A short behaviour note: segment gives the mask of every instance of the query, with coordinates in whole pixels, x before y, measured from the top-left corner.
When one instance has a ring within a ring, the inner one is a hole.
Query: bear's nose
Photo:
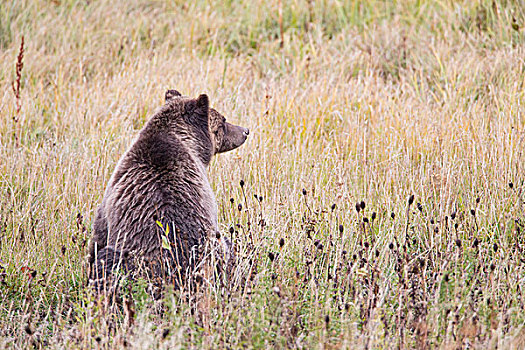
[[[243,135],[247,137],[249,134],[249,129],[248,128],[244,128]]]

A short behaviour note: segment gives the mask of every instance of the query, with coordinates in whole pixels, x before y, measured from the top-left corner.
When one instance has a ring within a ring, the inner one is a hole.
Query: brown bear
[[[165,95],[166,103],[151,117],[129,149],[119,161],[110,179],[101,204],[97,210],[93,228],[94,232],[89,249],[90,279],[96,280],[120,268],[126,271],[137,268],[139,260],[151,277],[163,279],[169,276],[176,286],[197,269],[205,247],[210,238],[218,237],[217,206],[216,199],[207,177],[206,169],[213,155],[235,149],[244,143],[249,133],[249,129],[227,123],[224,117],[209,105],[208,97],[204,94],[195,99],[181,96],[176,90],[168,90]]]

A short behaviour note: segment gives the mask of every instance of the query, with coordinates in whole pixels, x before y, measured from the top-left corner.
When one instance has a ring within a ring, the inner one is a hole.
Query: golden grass
[[[386,348],[525,347],[523,288],[525,281],[525,178],[525,92],[524,6],[522,2],[368,1],[282,1],[283,45],[280,49],[279,1],[191,3],[162,1],[16,1],[0,4],[0,171],[0,321],[1,347],[91,347],[118,348],[229,347]],[[131,296],[135,311],[113,319],[86,293],[83,260],[95,210],[118,159],[151,114],[161,105],[167,88],[175,88],[187,95],[209,94],[212,105],[231,120],[252,130],[248,142],[239,149],[214,159],[209,172],[219,205],[219,223],[226,235],[231,227],[240,258],[237,278],[256,265],[255,277],[244,287],[235,282],[229,293],[210,285],[197,307],[172,292],[160,311],[137,286]],[[20,86],[20,114],[12,87],[22,34],[26,42]],[[365,210],[356,212],[356,202],[366,202]],[[414,194],[415,202],[407,207],[407,197]],[[239,180],[246,182],[243,196]]]

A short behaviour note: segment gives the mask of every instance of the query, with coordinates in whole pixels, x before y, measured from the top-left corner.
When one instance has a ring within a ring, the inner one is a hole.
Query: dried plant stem
[[[14,123],[14,134],[15,142],[17,146],[19,145],[18,130],[18,123],[20,118],[21,104],[20,94],[21,84],[21,76],[23,68],[24,46],[24,35],[21,39],[21,44],[19,50],[16,63],[16,79],[12,83],[12,89],[15,96],[15,113],[12,118]]]
[[[284,30],[283,26],[282,7],[282,0],[279,0],[278,7],[279,20],[280,34],[280,48],[283,48],[284,46]]]

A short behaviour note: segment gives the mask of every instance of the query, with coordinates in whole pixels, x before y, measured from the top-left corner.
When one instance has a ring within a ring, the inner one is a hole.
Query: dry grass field
[[[429,1],[329,0],[209,1],[1,0],[0,13],[0,348],[178,348],[461,349],[525,349],[525,2],[521,0]],[[153,301],[145,291],[145,281],[129,284],[122,307],[110,311],[90,293],[84,261],[95,210],[118,159],[153,112],[163,104],[167,88],[175,88],[189,96],[208,93],[212,105],[234,123],[251,128],[250,137],[243,147],[213,159],[208,175],[217,196],[221,232],[232,237],[239,259],[228,287],[205,283],[195,299],[180,291],[167,291],[163,301]]]

